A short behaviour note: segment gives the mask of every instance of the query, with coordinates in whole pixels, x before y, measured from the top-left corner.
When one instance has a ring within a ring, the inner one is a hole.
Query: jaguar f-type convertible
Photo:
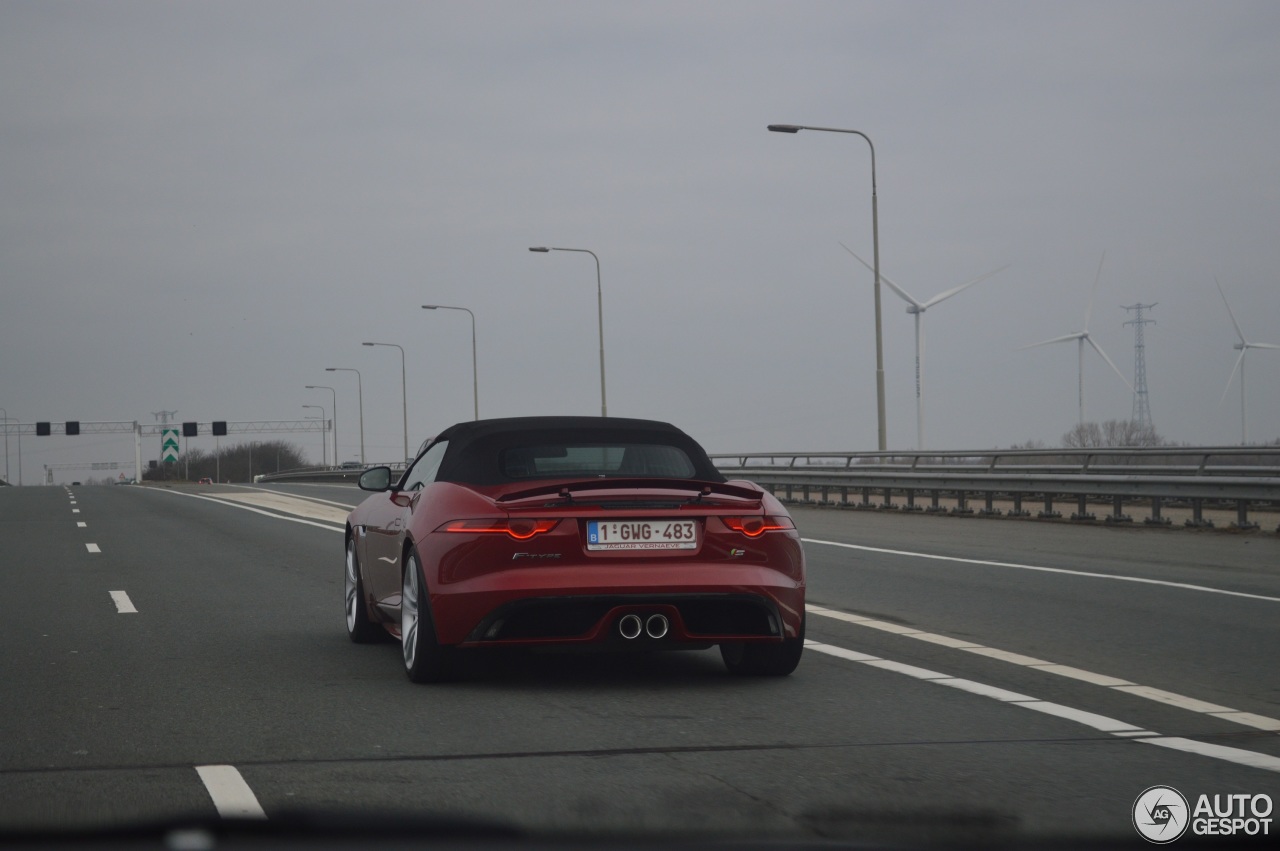
[[[670,424],[636,419],[581,417],[527,417],[458,423],[435,436],[397,479],[388,467],[374,467],[362,473],[358,486],[374,493],[350,513],[346,525],[345,610],[350,640],[361,643],[398,637],[408,678],[418,683],[456,678],[473,648],[549,645],[631,650],[719,649],[728,670],[736,674],[784,676],[796,669],[804,644],[805,561],[798,532],[781,502],[752,482],[727,481],[693,439]]]

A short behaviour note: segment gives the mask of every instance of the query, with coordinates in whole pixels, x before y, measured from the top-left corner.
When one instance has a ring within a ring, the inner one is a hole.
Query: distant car
[[[81,482],[77,481],[73,481],[71,486],[81,486]]]
[[[673,425],[645,420],[587,417],[532,417],[460,423],[438,434],[395,481],[388,466],[373,467],[360,476],[360,488],[375,492],[349,514],[346,529],[345,601],[347,630],[352,642],[371,642],[389,634],[400,639],[406,673],[415,683],[450,679],[462,671],[469,648],[527,645],[590,646],[618,650],[702,649],[717,645],[729,671],[740,674],[785,676],[798,666],[804,643],[805,560],[798,532],[781,502],[752,482],[726,480],[695,441]]]
[[[341,467],[343,469],[357,469],[363,466],[360,462],[354,461],[349,461],[345,462],[342,462]]]
[[[198,484],[203,484],[201,485],[207,484],[211,485],[213,482],[212,478],[207,477],[203,477],[198,480]]]

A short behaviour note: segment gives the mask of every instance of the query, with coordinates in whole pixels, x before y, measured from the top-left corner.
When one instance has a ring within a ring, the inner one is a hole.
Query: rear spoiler
[[[686,491],[697,494],[699,498],[703,496],[719,495],[760,502],[763,494],[758,489],[726,483],[683,479],[659,478],[594,478],[587,480],[553,482],[506,494],[497,498],[496,503],[511,502],[539,496],[556,495],[571,500],[576,492],[641,487]]]

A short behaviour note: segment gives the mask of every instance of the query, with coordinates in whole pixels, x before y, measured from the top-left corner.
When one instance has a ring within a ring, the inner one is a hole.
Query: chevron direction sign
[[[162,430],[162,439],[161,462],[177,462],[179,451],[179,437],[182,431],[178,428],[166,428]]]

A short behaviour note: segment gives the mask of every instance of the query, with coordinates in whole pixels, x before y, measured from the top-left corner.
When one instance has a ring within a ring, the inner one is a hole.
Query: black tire
[[[725,643],[720,645],[721,656],[727,669],[732,674],[746,676],[786,676],[791,674],[799,664],[804,645],[805,624],[803,618],[797,638],[786,639],[779,643]]]
[[[429,683],[449,681],[457,678],[460,672],[457,647],[442,646],[438,642],[430,607],[425,580],[416,552],[410,550],[405,556],[401,603],[401,626],[402,654],[408,679],[416,683]]]
[[[384,628],[369,617],[354,535],[347,541],[344,587],[345,612],[348,635],[351,641],[359,644],[374,643],[387,639],[387,634]]]

